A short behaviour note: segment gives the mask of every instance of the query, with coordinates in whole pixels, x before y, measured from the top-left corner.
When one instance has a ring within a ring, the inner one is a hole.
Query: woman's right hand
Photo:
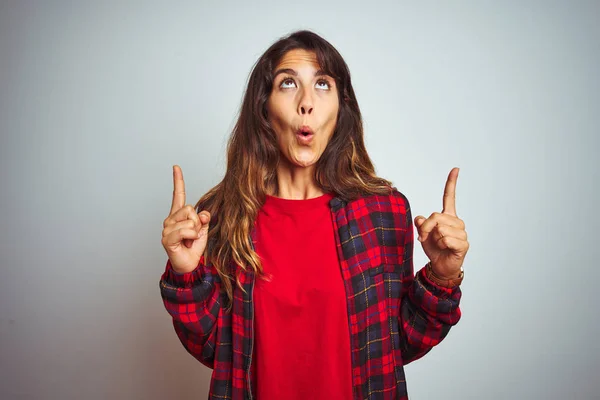
[[[166,251],[174,270],[179,273],[186,273],[195,270],[206,247],[207,242],[210,217],[210,213],[204,210],[197,214],[194,207],[190,205],[185,205],[185,186],[182,172],[179,166],[175,165],[173,168],[173,179],[174,187],[172,205],[169,216],[163,221],[162,244]]]

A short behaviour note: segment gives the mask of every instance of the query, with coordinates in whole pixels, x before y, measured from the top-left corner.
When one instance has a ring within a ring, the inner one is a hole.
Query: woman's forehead
[[[284,54],[284,55],[276,66],[274,70],[289,68],[293,68],[294,66],[305,65],[303,66],[309,65],[316,69],[320,69],[320,68],[316,54],[314,51],[309,51],[302,49],[293,49]]]

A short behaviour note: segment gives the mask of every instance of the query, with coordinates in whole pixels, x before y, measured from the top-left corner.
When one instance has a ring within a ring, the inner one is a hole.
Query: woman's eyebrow
[[[278,69],[274,74],[273,78],[282,73],[284,73],[289,74],[294,76],[298,76],[298,73],[293,69],[289,68],[286,68],[282,69]],[[314,75],[315,77],[320,76],[328,76],[328,74],[324,71],[320,69],[316,71]]]

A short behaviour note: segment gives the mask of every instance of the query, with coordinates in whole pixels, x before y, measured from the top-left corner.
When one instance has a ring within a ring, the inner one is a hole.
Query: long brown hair
[[[276,172],[280,154],[275,134],[268,120],[266,104],[272,90],[274,69],[289,50],[300,49],[315,52],[320,67],[335,80],[338,91],[339,107],[336,127],[329,142],[315,167],[316,184],[325,192],[331,192],[345,201],[349,201],[366,194],[386,194],[390,192],[391,182],[377,176],[364,144],[362,118],[351,82],[349,69],[339,52],[327,41],[311,31],[300,30],[280,39],[271,45],[256,62],[250,75],[238,118],[227,144],[227,168],[223,180],[204,195],[196,204],[196,211],[208,210],[211,214],[205,263],[212,262],[219,275],[228,299],[227,311],[231,310],[233,295],[233,280],[242,291],[239,277],[240,269],[245,271],[250,269],[259,277],[264,277],[260,260],[252,246],[250,235],[257,214],[270,190],[278,191]]]

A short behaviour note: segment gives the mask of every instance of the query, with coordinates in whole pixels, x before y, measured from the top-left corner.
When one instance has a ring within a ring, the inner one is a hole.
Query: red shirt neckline
[[[325,193],[325,194],[309,199],[288,199],[272,196],[267,194],[263,209],[266,210],[289,212],[300,212],[313,209],[322,205],[328,205],[329,201],[336,196],[332,193]]]

